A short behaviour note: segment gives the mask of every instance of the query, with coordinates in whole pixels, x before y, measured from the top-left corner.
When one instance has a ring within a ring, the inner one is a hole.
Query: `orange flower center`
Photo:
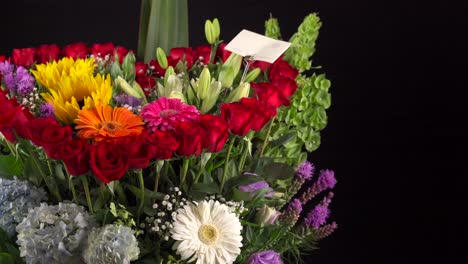
[[[109,121],[104,121],[100,123],[99,123],[97,127],[100,130],[104,130],[109,133],[112,134],[115,132],[120,130],[121,128],[121,124],[117,122]]]

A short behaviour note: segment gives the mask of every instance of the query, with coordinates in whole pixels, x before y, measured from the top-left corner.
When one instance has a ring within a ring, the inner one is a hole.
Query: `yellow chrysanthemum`
[[[99,74],[93,76],[94,68],[94,61],[92,58],[88,59],[79,59],[75,61],[71,58],[64,58],[57,62],[36,65],[36,70],[32,71],[38,82],[49,91],[41,94],[44,99],[53,105],[56,117],[61,121],[68,124],[72,123],[81,109],[90,109],[97,105],[108,105],[112,97],[112,83],[109,74],[105,77]]]

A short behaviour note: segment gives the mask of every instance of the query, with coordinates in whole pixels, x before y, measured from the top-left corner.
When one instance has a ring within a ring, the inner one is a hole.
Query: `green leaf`
[[[206,194],[212,194],[216,193],[219,189],[219,187],[215,182],[207,184],[203,183],[198,183],[193,185],[192,187],[192,191],[198,192]]]
[[[274,162],[276,163],[271,163],[265,166],[264,170],[265,171],[261,174],[264,175],[265,179],[271,181],[278,179],[287,179],[292,177],[295,175],[295,171],[292,167],[287,164],[283,163],[278,163]]]
[[[0,158],[0,175],[1,177],[5,177],[10,179],[14,176],[19,176],[21,175],[23,170],[23,166],[20,160],[12,155],[8,155],[8,156],[1,155]]]
[[[0,253],[0,263],[5,264],[15,264],[15,260],[14,257],[7,253]]]

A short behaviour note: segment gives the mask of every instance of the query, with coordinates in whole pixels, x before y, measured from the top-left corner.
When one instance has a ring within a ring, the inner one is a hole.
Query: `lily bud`
[[[195,92],[197,96],[200,100],[205,100],[208,96],[209,91],[210,89],[211,81],[211,77],[210,72],[208,68],[204,68],[200,75],[200,76],[194,87]]]
[[[200,112],[204,114],[208,112],[213,108],[216,103],[220,93],[221,93],[222,87],[221,83],[218,81],[214,81],[210,86],[209,90],[208,95],[202,102],[200,110]]]
[[[214,44],[216,39],[214,35],[214,31],[212,22],[210,20],[206,20],[205,25],[205,35],[208,43],[212,45]]]
[[[216,39],[219,39],[220,33],[220,26],[219,22],[217,18],[215,18],[212,23],[213,24],[213,28],[214,34],[216,37]]]
[[[169,76],[174,76],[176,75],[173,67],[171,66],[169,66],[166,71],[164,79],[164,86],[167,86],[167,81],[168,83]]]
[[[116,58],[112,64],[110,72],[112,79],[116,80],[115,79],[119,76],[122,76],[123,74],[118,58]],[[118,55],[115,56],[118,57]]]
[[[255,223],[260,224],[267,225],[271,225],[275,223],[277,219],[280,214],[280,212],[276,211],[276,210],[265,205],[261,208],[256,210],[258,211],[257,212],[255,216]]]
[[[129,52],[125,57],[122,64],[123,75],[126,80],[128,81],[132,81],[135,79],[136,71],[135,65],[136,59],[135,54],[134,56],[133,52]]]
[[[222,83],[222,88],[227,88],[231,87],[235,78],[239,72],[241,67],[242,60],[242,56],[238,55],[239,54],[232,53],[223,65],[222,65],[218,80]]]
[[[228,103],[237,102],[241,100],[241,98],[248,97],[250,92],[250,84],[248,83],[242,83],[230,93],[225,102]]]
[[[185,102],[185,97],[183,94],[183,82],[180,78],[175,75],[171,75],[167,76],[167,81],[165,85],[164,86],[158,83],[158,87],[157,88],[159,97],[178,98]]]
[[[259,75],[261,73],[261,69],[260,68],[256,68],[254,69],[249,72],[248,73],[245,78],[244,81],[245,82],[249,83],[255,80],[256,80],[256,79]]]
[[[163,69],[167,69],[168,65],[167,57],[164,51],[164,50],[159,47],[158,46],[156,54],[157,60],[159,64]]]
[[[120,76],[118,76],[114,81],[117,87],[118,87],[127,94],[140,99],[142,98],[142,94],[136,89],[135,89],[124,79]],[[140,88],[141,90],[141,87]]]
[[[138,83],[139,82],[133,81],[132,84],[132,88],[138,92],[140,94],[142,99],[143,99],[143,103],[147,104],[147,100],[144,92],[142,88]]]

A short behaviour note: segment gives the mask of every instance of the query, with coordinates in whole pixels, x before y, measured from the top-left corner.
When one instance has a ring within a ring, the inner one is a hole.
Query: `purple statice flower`
[[[54,109],[52,104],[49,103],[45,103],[40,105],[40,117],[46,118],[47,117],[54,117]]]
[[[311,179],[315,169],[315,167],[311,162],[307,161],[306,161],[301,164],[300,164],[296,170],[296,176],[302,180],[309,180]]]
[[[114,99],[118,104],[123,105],[127,105],[132,107],[136,107],[141,105],[142,99],[137,98],[127,94],[122,94],[115,96]]]
[[[330,224],[328,224],[318,229],[316,233],[316,238],[317,240],[321,240],[331,235],[338,227],[338,226],[335,221]]]
[[[265,251],[259,252],[251,254],[245,263],[246,264],[283,264],[280,254],[272,250],[269,250]]]
[[[16,82],[15,78],[14,73],[9,73],[3,76],[5,86],[9,91],[16,92]]]
[[[304,204],[311,200],[313,198],[318,194],[325,190],[334,188],[337,182],[333,171],[331,170],[321,170],[317,181],[301,195],[301,200],[302,204]]]
[[[299,218],[302,211],[302,205],[300,200],[296,198],[295,197],[288,205],[280,217],[282,221],[290,226],[294,226],[297,221]]]
[[[250,183],[252,184],[243,185],[239,186],[239,190],[243,192],[253,193],[261,189],[268,189],[269,191],[269,193],[265,194],[264,197],[271,197],[273,194],[273,189],[271,188],[270,187],[267,182],[263,181],[258,181],[260,182]]]
[[[330,213],[330,211],[327,207],[320,204],[310,211],[305,220],[306,225],[308,226],[312,226],[316,228],[318,228],[324,224],[325,224],[328,217]]]
[[[26,96],[32,92],[34,88],[34,79],[25,68],[21,66],[17,68],[16,73],[15,79],[16,85],[16,93],[23,96]]]

